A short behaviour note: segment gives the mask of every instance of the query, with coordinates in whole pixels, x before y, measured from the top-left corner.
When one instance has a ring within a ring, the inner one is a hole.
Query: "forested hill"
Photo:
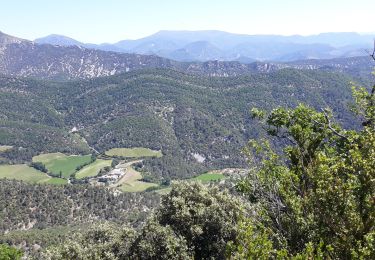
[[[279,106],[294,107],[301,101],[316,108],[331,107],[344,125],[351,125],[352,119],[348,111],[348,103],[351,98],[350,83],[353,79],[345,75],[330,72],[284,69],[270,73],[261,73],[232,78],[199,77],[171,70],[154,69],[137,71],[108,77],[77,81],[56,82],[4,76],[0,78],[0,144],[13,146],[15,148],[2,154],[3,160],[16,162],[31,160],[31,156],[41,152],[86,153],[90,151],[90,146],[101,152],[113,147],[146,147],[162,151],[163,157],[144,160],[147,171],[152,173],[153,177],[185,178],[209,168],[238,167],[245,164],[239,152],[249,138],[261,135],[260,129],[250,118],[249,111],[253,106],[268,109]],[[69,133],[75,127],[78,133]]]

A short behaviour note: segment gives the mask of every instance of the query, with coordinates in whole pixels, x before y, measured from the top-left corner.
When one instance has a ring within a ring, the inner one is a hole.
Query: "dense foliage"
[[[0,153],[0,163],[30,162],[33,155],[43,152],[61,152],[79,154],[102,153],[113,147],[145,147],[162,151],[162,158],[148,158],[137,164],[137,169],[144,172],[144,180],[157,180],[169,184],[171,179],[186,178],[210,168],[243,167],[247,164],[238,148],[245,146],[249,138],[258,139],[249,143],[244,150],[250,164],[250,173],[237,186],[247,201],[219,189],[194,183],[178,183],[161,201],[160,207],[149,216],[150,209],[160,202],[157,193],[136,194],[116,193],[108,189],[81,185],[52,186],[27,184],[22,182],[5,180],[0,181],[0,230],[3,234],[0,238],[0,242],[28,247],[50,246],[42,256],[47,259],[173,259],[191,259],[224,258],[245,259],[294,258],[298,259],[315,258],[345,259],[354,258],[375,259],[375,182],[375,86],[371,93],[362,88],[354,88],[355,112],[359,118],[353,118],[346,108],[351,99],[347,76],[329,72],[286,69],[267,74],[258,74],[225,79],[197,77],[169,70],[147,70],[91,80],[56,82],[8,77],[0,77],[0,145],[14,146]],[[0,246],[1,253],[19,256],[19,252],[7,246]],[[93,228],[75,228],[71,225],[90,225],[95,223]],[[262,120],[263,130],[260,123],[250,119],[251,115]],[[31,164],[35,168],[44,171],[43,165]],[[74,230],[73,238],[66,239],[66,234]],[[263,139],[265,132],[271,136],[269,140]],[[249,114],[248,107],[258,107]],[[323,106],[331,109],[316,110]],[[27,235],[19,230],[28,230]],[[277,106],[285,107],[270,110]]]
[[[257,109],[252,110],[255,117],[264,118],[268,133],[272,136],[284,139],[288,142],[282,154],[275,153],[266,141],[260,142],[250,141],[246,151],[254,166],[248,177],[239,184],[240,189],[249,196],[250,201],[259,207],[256,218],[249,220],[248,226],[244,225],[243,239],[235,251],[235,258],[264,257],[268,258],[279,256],[303,258],[307,257],[340,259],[359,258],[373,259],[375,255],[375,182],[375,86],[370,94],[363,88],[354,88],[354,95],[356,102],[355,111],[363,121],[361,130],[345,130],[332,122],[332,118],[328,110],[318,112],[301,104],[295,109],[275,109],[268,115]],[[256,243],[262,243],[265,247],[255,250]]]
[[[22,255],[23,255],[21,251],[15,248],[4,244],[0,244],[0,259],[5,260],[17,260],[21,259]]]
[[[251,166],[249,174],[238,183],[237,188],[245,195],[242,199],[221,191],[216,187],[206,187],[196,183],[182,183],[174,186],[171,192],[162,198],[160,208],[155,211],[138,232],[127,227],[123,229],[100,226],[61,245],[49,248],[43,255],[46,259],[62,259],[66,258],[85,259],[166,259],[170,258],[187,259],[221,259],[225,258],[244,259],[373,259],[375,255],[375,205],[374,201],[375,193],[375,86],[370,94],[363,88],[354,88],[354,97],[356,104],[353,109],[362,121],[362,127],[346,130],[335,123],[329,110],[325,109],[320,112],[300,103],[295,109],[279,108],[267,113],[259,109],[252,109],[253,116],[261,119],[265,124],[265,130],[272,137],[282,140],[283,150],[274,150],[271,143],[266,140],[250,141],[244,150]]]
[[[0,235],[0,244],[6,244],[11,245],[23,251],[25,256],[38,259],[42,250],[50,246],[55,245],[59,245],[63,243],[68,239],[72,237],[73,234],[77,234],[82,233],[91,228],[99,223],[93,224],[84,223],[84,224],[73,225],[65,226],[56,226],[42,229],[34,228],[27,230],[17,230],[6,233]]]
[[[144,169],[146,177],[155,180],[186,178],[210,168],[242,167],[246,165],[239,151],[249,138],[256,138],[262,133],[254,121],[249,120],[248,108],[254,106],[269,109],[276,106],[292,107],[302,102],[318,107],[330,106],[334,109],[340,121],[347,125],[354,120],[345,109],[347,103],[351,98],[348,83],[350,78],[341,74],[326,72],[285,69],[269,74],[257,74],[232,78],[209,78],[193,76],[170,70],[145,70],[109,77],[81,81],[55,82],[7,77],[0,77],[0,144],[14,146],[14,148],[1,154],[2,160],[13,163],[30,160],[32,155],[43,152],[90,153],[91,147],[101,153],[113,147],[144,147],[162,151],[164,157],[144,159]],[[70,132],[75,127],[78,133]]]
[[[160,198],[155,194],[143,194],[121,193],[117,194],[110,190],[98,187],[79,185],[68,185],[60,187],[51,185],[33,185],[17,181],[5,180],[0,180],[0,232],[15,230],[35,228],[43,228],[64,225],[69,225],[103,220],[124,223],[131,223],[135,224],[146,217],[148,211],[158,204]]]
[[[236,224],[241,218],[243,211],[239,200],[225,192],[220,192],[218,188],[208,188],[198,183],[187,184],[181,183],[175,185],[170,193],[163,198],[159,209],[152,215],[138,233],[128,227],[120,229],[105,225],[100,225],[77,237],[68,241],[62,245],[49,248],[43,256],[47,259],[164,259],[205,259],[209,258],[224,259],[226,250],[226,243],[236,239],[238,233]]]

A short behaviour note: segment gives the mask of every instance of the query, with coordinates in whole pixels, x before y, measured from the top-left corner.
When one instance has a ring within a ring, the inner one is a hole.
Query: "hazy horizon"
[[[226,1],[222,0],[212,0],[202,1],[194,0],[177,2],[172,0],[156,1],[149,0],[129,1],[110,0],[105,2],[84,0],[80,1],[67,0],[62,2],[42,0],[29,1],[21,0],[3,2],[0,14],[2,21],[0,30],[5,33],[26,39],[32,40],[52,34],[64,35],[85,43],[112,43],[127,39],[139,39],[153,34],[159,31],[185,31],[218,30],[237,34],[256,35],[313,35],[330,32],[357,32],[363,34],[370,34],[374,32],[371,22],[372,11],[375,7],[375,1],[365,0],[359,0],[354,2],[350,0],[334,0],[330,1],[318,0],[313,1],[309,0],[304,1],[290,0],[283,1],[271,0],[260,2],[241,0]]]
[[[66,35],[58,33],[53,33],[35,38],[26,38],[4,31],[0,28],[0,32],[1,32],[8,35],[20,38],[26,40],[34,41],[41,38],[54,35],[58,36],[62,36],[70,38],[86,44],[107,44],[105,43],[113,44],[123,40],[138,40],[162,32],[204,32],[215,31],[232,34],[239,35],[262,36],[286,36],[284,37],[293,36],[304,36],[302,37],[314,36],[322,34],[333,34],[338,33],[336,34],[345,33],[356,33],[360,35],[375,35],[375,32],[367,32],[345,31],[336,31],[324,32],[313,34],[309,34],[305,35],[301,34],[291,34],[287,35],[279,34],[254,34],[236,33],[228,31],[214,30],[160,30],[155,32],[138,38],[128,39],[120,39],[119,41],[113,42],[103,41],[105,42],[90,42],[80,41],[82,40],[69,36],[71,35]]]

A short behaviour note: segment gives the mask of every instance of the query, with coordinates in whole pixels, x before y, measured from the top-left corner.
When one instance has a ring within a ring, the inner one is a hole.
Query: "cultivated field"
[[[123,157],[133,158],[150,157],[162,157],[162,152],[160,151],[152,150],[148,148],[138,147],[134,148],[114,148],[107,151],[104,153],[108,156],[112,156]]]
[[[45,182],[42,183],[57,185],[63,185],[68,183],[69,182],[65,179],[59,178],[50,178]]]
[[[48,154],[44,154],[33,157],[33,162],[40,162],[44,164],[48,170],[50,172],[58,175],[61,170],[62,177],[67,178],[76,171],[77,167],[91,162],[91,155],[79,156],[81,155],[72,155],[68,156],[64,154],[60,153],[50,153]]]
[[[40,183],[61,184],[65,184],[66,180],[61,179],[57,178],[52,178],[44,173],[41,172],[35,169],[24,164],[21,164],[17,165],[0,165],[0,178],[4,178],[11,179],[20,180],[31,183]]]
[[[159,186],[157,185],[158,184],[141,181],[142,177],[141,173],[133,169],[131,165],[139,161],[135,161],[125,164],[124,163],[123,170],[125,171],[125,175],[121,178],[117,184],[116,184],[118,189],[124,192],[140,192],[144,191],[149,188]]]
[[[110,166],[112,162],[112,160],[107,160],[97,159],[96,161],[86,166],[76,173],[76,178],[78,179],[82,179],[82,178],[95,176],[99,173],[100,169],[101,169],[107,166]]]
[[[172,189],[172,187],[166,187],[168,188],[164,188],[156,190],[155,191],[155,192],[161,195],[164,195],[169,193]]]
[[[193,180],[202,181],[200,182],[205,182],[216,181],[224,179],[226,177],[222,174],[218,173],[204,173],[200,175],[193,178],[191,179]]]

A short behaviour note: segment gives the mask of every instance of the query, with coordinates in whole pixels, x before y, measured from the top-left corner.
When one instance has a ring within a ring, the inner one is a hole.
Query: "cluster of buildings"
[[[97,181],[100,182],[108,184],[112,184],[116,183],[119,179],[125,175],[126,171],[126,169],[120,168],[115,168],[106,174],[97,178]]]

